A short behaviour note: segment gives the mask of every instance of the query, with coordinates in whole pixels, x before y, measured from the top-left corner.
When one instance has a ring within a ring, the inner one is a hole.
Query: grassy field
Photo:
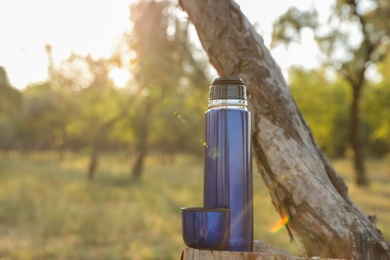
[[[12,153],[7,156],[0,157],[0,259],[178,259],[184,247],[181,236],[181,219],[180,206],[200,206],[202,202],[203,160],[185,156],[177,157],[174,163],[163,163],[159,156],[148,157],[142,182],[133,182],[129,175],[129,159],[123,155],[105,155],[102,159],[94,182],[90,183],[86,180],[85,171],[88,161],[88,156],[77,154],[67,154],[64,160],[59,161],[56,154],[35,153],[27,155]],[[378,216],[378,228],[382,230],[387,240],[390,240],[390,161],[369,161],[367,166],[372,182],[369,188],[359,188],[351,183],[352,175],[349,162],[345,160],[336,160],[333,165],[347,181],[352,199],[366,214]],[[279,221],[279,217],[273,208],[268,192],[262,181],[259,173],[255,170],[254,178],[255,224],[255,239],[264,241],[297,255],[298,249],[290,242],[286,230],[282,229],[277,232],[271,232],[271,228]]]

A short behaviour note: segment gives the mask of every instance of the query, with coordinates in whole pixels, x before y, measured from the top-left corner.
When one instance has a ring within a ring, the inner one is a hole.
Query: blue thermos
[[[231,212],[230,235],[227,251],[252,251],[253,247],[253,190],[252,167],[251,134],[251,117],[250,113],[247,109],[247,102],[246,87],[243,81],[239,78],[223,77],[225,78],[216,78],[211,84],[209,91],[209,95],[208,110],[205,114],[206,125],[205,130],[205,143],[204,196],[204,207],[213,207],[230,208]]]

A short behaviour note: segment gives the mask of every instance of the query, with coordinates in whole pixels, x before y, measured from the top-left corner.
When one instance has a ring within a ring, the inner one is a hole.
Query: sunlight
[[[282,229],[288,222],[289,220],[289,216],[285,215],[287,216],[282,217],[282,219],[276,223],[273,227],[270,228],[270,231],[273,233],[275,233]]]
[[[11,1],[0,1],[0,30],[2,34],[0,53],[1,61],[0,65],[6,68],[11,84],[17,88],[22,89],[29,83],[47,80],[47,56],[43,48],[47,44],[53,45],[53,61],[57,63],[67,58],[72,51],[81,55],[89,54],[94,58],[102,57],[106,58],[110,56],[117,41],[123,32],[131,28],[129,21],[129,5],[135,2],[135,0],[102,0],[98,1],[90,0],[70,0],[66,1],[40,0],[15,0]],[[289,1],[283,0],[275,4],[269,3],[266,8],[259,9],[253,7],[250,1],[236,0],[251,22],[258,22],[261,26],[261,32],[268,46],[271,38],[272,21],[290,6]],[[295,55],[291,58],[291,53],[295,53],[295,48],[286,55],[286,51],[272,51],[279,65],[284,69],[292,64],[301,64],[312,67],[317,65],[316,56],[316,49],[312,48],[313,42],[306,39],[302,44],[294,47],[303,51],[305,55]],[[313,5],[312,0],[305,0],[296,3],[301,8],[306,9]],[[328,8],[329,3],[325,1],[314,4],[324,13]],[[120,85],[124,82],[118,76],[114,76],[116,84]],[[191,33],[193,41],[198,42],[194,29]],[[170,27],[168,33],[174,33]],[[137,66],[137,59],[132,65]],[[310,54],[306,55],[309,47]]]
[[[28,83],[47,80],[47,64],[48,60],[44,45],[49,44],[53,46],[53,61],[57,63],[67,58],[72,51],[81,55],[91,54],[92,58],[105,57],[110,57],[117,40],[129,26],[129,5],[135,0],[103,0],[99,1],[87,0],[80,1],[76,0],[63,1],[41,0],[32,1],[26,0],[15,0],[11,1],[0,1],[0,31],[2,31],[2,48],[0,48],[1,66],[6,67],[11,84],[20,89],[24,88]]]
[[[131,76],[128,70],[117,68],[112,68],[109,74],[110,78],[114,81],[114,84],[118,87],[123,88],[127,87],[128,83],[131,78]]]

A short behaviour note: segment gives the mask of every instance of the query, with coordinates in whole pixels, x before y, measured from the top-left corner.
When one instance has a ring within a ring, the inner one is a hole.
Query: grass
[[[64,160],[58,161],[56,154],[34,153],[26,155],[18,153],[11,153],[0,158],[0,259],[178,259],[184,247],[181,236],[181,219],[180,206],[200,206],[202,202],[203,165],[202,160],[187,156],[178,156],[174,163],[163,163],[160,157],[152,156],[147,159],[142,182],[133,182],[129,175],[129,159],[122,155],[106,155],[102,157],[95,181],[91,183],[86,180],[85,171],[89,158],[81,154],[67,154]],[[390,236],[390,214],[389,210],[390,190],[390,161],[370,160],[367,165],[372,183],[368,188],[359,188],[351,183],[352,174],[348,160],[336,160],[333,165],[347,181],[352,199],[364,213],[371,215],[376,214],[378,218],[378,228],[382,230],[387,240]],[[299,250],[290,242],[285,228],[275,233],[270,231],[272,226],[278,222],[280,218],[273,208],[268,192],[259,175],[255,170],[254,178],[255,228],[255,239],[264,241],[297,255]]]

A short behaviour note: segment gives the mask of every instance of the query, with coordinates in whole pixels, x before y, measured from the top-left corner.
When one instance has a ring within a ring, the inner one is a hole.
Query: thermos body
[[[223,101],[219,95],[225,98],[225,94],[217,93],[217,97],[213,100],[209,100],[209,109],[205,115],[206,124],[205,135],[205,157],[204,180],[204,207],[219,207],[230,208],[231,212],[230,219],[231,221],[229,242],[227,250],[232,251],[252,251],[253,241],[253,191],[252,168],[251,133],[251,117],[250,113],[246,108],[246,100],[245,85],[244,88],[244,95],[224,100]],[[228,83],[219,83],[220,85],[227,84],[234,89],[231,79]],[[245,106],[239,101],[245,97]],[[218,104],[215,106],[210,106],[210,104]]]

